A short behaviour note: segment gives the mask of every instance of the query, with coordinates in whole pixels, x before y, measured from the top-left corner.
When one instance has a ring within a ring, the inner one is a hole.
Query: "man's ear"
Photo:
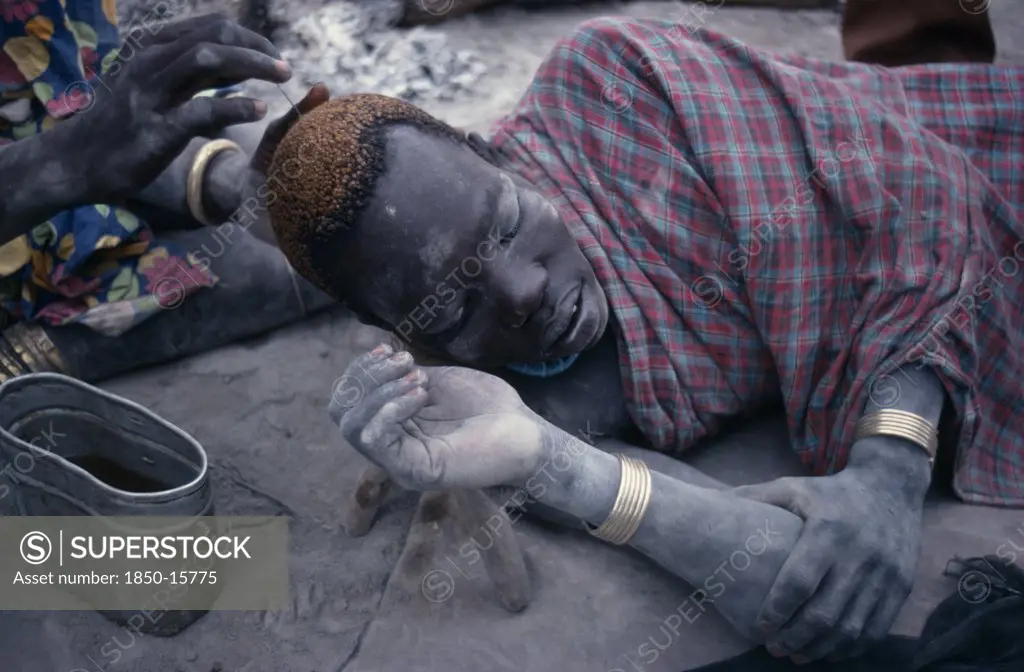
[[[482,136],[474,132],[467,133],[467,141],[472,149],[483,159],[496,166],[500,164],[500,158],[497,153]]]

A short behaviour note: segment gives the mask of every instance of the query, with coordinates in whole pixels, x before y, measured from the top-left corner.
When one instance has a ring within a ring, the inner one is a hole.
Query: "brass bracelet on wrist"
[[[209,164],[215,156],[226,150],[244,151],[237,143],[226,139],[217,139],[206,143],[197,151],[188,175],[186,196],[189,210],[194,219],[207,226],[212,226],[218,223],[211,220],[203,205],[203,183]]]
[[[650,468],[643,462],[618,453],[621,474],[619,489],[612,509],[607,518],[601,526],[596,528],[586,525],[587,529],[593,536],[616,545],[626,544],[636,532],[644,518],[651,499],[652,487]]]
[[[938,432],[935,426],[920,416],[909,412],[892,409],[883,409],[863,416],[857,426],[855,440],[873,436],[890,436],[905,439],[922,448],[929,455],[929,463],[933,465],[937,453],[938,445]]]

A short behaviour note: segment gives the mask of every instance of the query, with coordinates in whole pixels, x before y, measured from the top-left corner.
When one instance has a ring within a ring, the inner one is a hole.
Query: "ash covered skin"
[[[495,158],[468,145],[406,125],[394,125],[386,131],[386,167],[356,225],[344,233],[346,242],[330,275],[343,280],[344,292],[371,322],[389,326],[401,340],[466,365],[489,367],[525,362],[542,362],[574,355],[594,345],[607,328],[608,303],[594,273],[554,206],[521,177],[499,167]]]
[[[608,308],[594,274],[550,203],[516,175],[502,170],[489,153],[448,136],[400,126],[387,132],[386,167],[346,232],[345,242],[320,249],[312,269],[357,303],[364,316],[390,326],[401,336],[473,367],[562,357],[595,344],[607,325]],[[741,548],[759,560],[735,574],[741,589],[714,593],[714,606],[752,640],[766,643],[773,655],[790,655],[795,662],[855,656],[886,635],[911,589],[919,550],[923,501],[932,475],[927,453],[895,437],[869,437],[855,442],[847,469],[827,477],[779,479],[718,494],[706,491],[708,480],[655,474],[651,504],[631,545],[698,588],[703,605],[711,588],[706,582]],[[351,408],[332,397],[331,414],[352,445],[399,481],[413,488],[482,487],[498,484],[528,488],[536,467],[554,460],[559,446],[575,446],[566,470],[535,496],[541,504],[564,514],[600,525],[616,498],[621,472],[615,457],[580,442],[531,411],[500,378],[469,369],[417,367],[410,354],[379,351],[353,362],[340,381],[357,381]],[[904,390],[897,406],[938,427],[945,391],[935,374],[923,369]],[[580,286],[584,294],[568,341],[551,341],[565,325]],[[293,252],[298,260],[311,246],[300,242]]]

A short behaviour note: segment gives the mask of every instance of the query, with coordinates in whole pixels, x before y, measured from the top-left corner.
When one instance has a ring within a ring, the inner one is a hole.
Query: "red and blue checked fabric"
[[[768,398],[783,396],[794,448],[815,474],[833,473],[846,465],[858,419],[872,395],[885,406],[908,384],[908,367],[930,366],[943,381],[956,413],[948,448],[957,450],[955,489],[966,502],[1024,506],[1024,69],[982,65],[939,65],[892,69],[767,55],[703,28],[652,20],[602,19],[586,23],[547,57],[517,109],[494,128],[493,143],[513,168],[555,201],[606,291],[619,329],[621,366],[632,417],[657,449],[680,452]]]

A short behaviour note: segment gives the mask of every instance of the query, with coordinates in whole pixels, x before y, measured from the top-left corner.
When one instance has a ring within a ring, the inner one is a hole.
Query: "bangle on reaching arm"
[[[613,507],[604,523],[596,529],[588,525],[587,529],[593,536],[617,545],[626,544],[636,532],[642,522],[651,499],[652,485],[650,468],[644,463],[619,453],[620,471],[620,485]]]
[[[203,185],[208,166],[214,157],[223,151],[230,150],[242,151],[241,147],[235,142],[224,139],[217,139],[206,143],[197,151],[188,175],[186,196],[189,210],[194,219],[207,226],[214,226],[217,222],[211,221],[203,206]]]
[[[923,449],[929,455],[929,464],[933,464],[937,453],[938,441],[938,432],[935,426],[920,416],[909,412],[892,409],[884,409],[867,414],[862,417],[858,424],[855,436],[855,441],[866,437],[883,435],[901,438],[911,442]]]

